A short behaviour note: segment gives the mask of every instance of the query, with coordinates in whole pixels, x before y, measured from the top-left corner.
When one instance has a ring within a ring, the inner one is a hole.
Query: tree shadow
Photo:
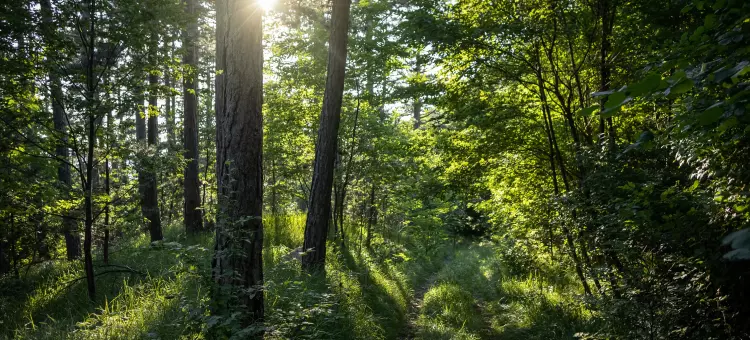
[[[91,332],[107,331],[108,325],[102,325],[108,315],[119,313],[116,306],[128,306],[132,303],[139,303],[134,297],[139,297],[146,301],[154,302],[150,294],[160,289],[168,289],[167,284],[175,284],[180,271],[187,270],[192,264],[185,263],[190,256],[187,251],[146,246],[134,248],[111,254],[110,265],[105,265],[99,260],[95,260],[96,300],[88,300],[87,289],[80,262],[62,262],[47,268],[43,268],[24,279],[25,284],[11,299],[16,312],[11,319],[2,320],[4,324],[3,331],[0,336],[38,338],[63,338],[72,331]],[[150,308],[149,312],[157,315],[164,314],[167,321],[179,310],[177,294],[171,292],[160,295],[162,299],[158,308]],[[148,334],[148,329],[164,328],[169,322],[155,322],[161,326],[150,327],[150,321],[141,323],[138,330]],[[197,276],[199,271],[204,270],[209,261],[196,260],[193,269]],[[127,323],[127,318],[123,316],[123,322],[115,325],[114,329]],[[199,246],[201,241],[187,239],[194,246]],[[190,252],[200,251],[200,247],[192,247]],[[175,242],[174,247],[181,246]]]

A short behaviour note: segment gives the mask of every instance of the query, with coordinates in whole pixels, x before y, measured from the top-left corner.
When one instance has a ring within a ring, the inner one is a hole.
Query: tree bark
[[[184,144],[184,157],[188,162],[184,170],[184,224],[187,232],[197,232],[203,229],[202,211],[200,207],[198,133],[197,125],[198,117],[198,89],[197,85],[198,81],[198,48],[196,42],[198,35],[197,0],[186,0],[186,14],[189,20],[184,36],[185,55],[183,61],[184,76],[183,80],[184,94],[184,113],[183,122]]]
[[[86,276],[88,295],[89,299],[94,301],[96,292],[95,285],[92,252],[92,232],[94,220],[93,213],[93,177],[95,161],[94,157],[94,153],[96,145],[96,130],[98,119],[94,101],[96,96],[94,66],[95,60],[93,48],[88,48],[86,58],[86,112],[88,116],[87,127],[88,142],[87,149],[85,176],[83,180],[85,215],[84,244],[84,268]],[[85,17],[88,21],[89,26],[86,33],[88,36],[88,46],[94,46],[95,40],[95,24],[96,20],[95,13],[95,0],[90,0],[88,4],[88,12]]]
[[[242,311],[241,323],[245,326],[263,321],[264,315],[262,248],[263,244],[262,201],[263,197],[262,154],[263,135],[262,118],[263,85],[262,10],[257,3],[238,0],[218,0],[217,5],[217,66],[222,72],[217,78],[217,160],[219,206],[216,247],[213,275],[219,284],[232,287],[233,294],[226,299],[230,307]]]
[[[109,264],[109,247],[110,221],[110,208],[112,200],[111,201],[110,176],[110,162],[108,156],[105,160],[105,191],[107,198],[105,209],[105,216],[104,231],[102,251],[103,253],[103,260],[105,264]],[[112,115],[109,111],[107,118],[107,129],[110,130],[111,128]]]
[[[160,212],[158,204],[158,188],[156,171],[152,163],[145,175],[145,182],[143,206],[145,216],[149,221],[149,226],[150,238],[152,242],[162,240],[163,236],[160,218]],[[148,78],[149,82],[148,113],[148,125],[147,140],[149,148],[158,148],[158,116],[159,112],[158,105],[157,87],[159,83],[158,75],[152,72]],[[152,53],[156,55],[157,43],[154,43],[152,47]]]
[[[333,0],[332,7],[332,28],[329,45],[326,87],[325,91],[317,142],[309,208],[307,216],[303,249],[308,251],[302,259],[302,267],[309,271],[322,269],[325,263],[326,249],[326,238],[331,210],[331,196],[335,158],[345,78],[350,5],[350,0]]]

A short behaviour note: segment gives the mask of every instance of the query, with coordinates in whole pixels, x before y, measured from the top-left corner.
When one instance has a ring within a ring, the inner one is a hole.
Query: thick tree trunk
[[[158,188],[156,171],[152,165],[145,175],[145,182],[143,208],[147,219],[149,220],[149,226],[150,238],[152,242],[162,240],[163,238],[158,201]],[[147,139],[149,147],[154,149],[158,147],[158,99],[156,89],[159,82],[158,75],[151,73],[148,78],[150,87],[148,100],[149,104],[148,113],[148,132]]]
[[[217,136],[219,211],[218,216],[216,254],[214,258],[214,276],[218,283],[232,287],[233,295],[226,297],[231,308],[238,309],[243,313],[242,324],[246,326],[254,322],[262,322],[264,317],[262,249],[263,243],[263,231],[262,214],[263,207],[262,148],[263,138],[262,117],[263,85],[262,10],[256,3],[238,0],[218,0],[217,5],[217,67],[224,72],[217,78]]]
[[[350,4],[350,0],[333,0],[332,7],[332,29],[329,44],[327,75],[326,87],[316,148],[316,152],[310,199],[310,204],[307,216],[303,249],[309,251],[302,259],[302,265],[308,271],[322,269],[325,263],[326,249],[326,239],[329,218],[331,214],[331,193],[333,181],[334,165],[343,95],[346,65]]]
[[[202,211],[200,205],[199,174],[198,127],[198,89],[197,85],[198,81],[198,48],[196,42],[198,35],[197,10],[197,0],[186,0],[186,14],[189,20],[184,36],[185,55],[183,61],[185,72],[183,83],[184,89],[184,113],[183,122],[184,144],[184,157],[188,162],[184,171],[184,224],[187,232],[197,232],[203,229]]]

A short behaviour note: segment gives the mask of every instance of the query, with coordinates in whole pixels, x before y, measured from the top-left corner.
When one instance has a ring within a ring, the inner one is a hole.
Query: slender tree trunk
[[[542,105],[542,109],[545,120],[545,125],[548,130],[548,140],[550,143],[550,152],[557,156],[566,189],[569,192],[569,186],[565,172],[563,160],[556,141],[553,123],[543,84],[543,76],[540,68],[537,72],[537,76],[540,98]],[[586,280],[580,258],[578,256],[572,234],[564,222],[562,228],[567,241],[569,253],[573,259],[577,274],[587,295],[591,295],[591,288]],[[553,161],[553,179],[555,194],[557,197],[559,194],[559,187],[557,184]],[[541,67],[541,63],[538,65]]]
[[[356,150],[357,138],[357,132],[359,120],[360,107],[359,88],[359,83],[357,82],[357,104],[355,111],[353,126],[350,141],[348,153],[348,159],[346,164],[344,176],[340,191],[340,198],[338,201],[338,218],[341,231],[341,245],[343,249],[345,247],[346,237],[344,226],[344,212],[347,193],[347,189],[349,184],[352,170],[354,155]]]
[[[165,87],[168,89],[169,93],[165,101],[165,117],[167,133],[167,139],[168,149],[170,152],[174,149],[176,145],[175,126],[176,125],[174,111],[172,104],[172,100],[173,96],[171,93],[172,87],[171,74],[168,66],[164,73],[164,79]]]
[[[95,61],[95,57],[93,48],[87,48],[86,73],[86,111],[88,115],[87,128],[87,134],[88,140],[86,161],[85,178],[83,178],[85,220],[84,239],[84,268],[86,275],[88,294],[89,299],[94,301],[96,292],[92,253],[92,232],[94,220],[93,213],[93,183],[94,167],[95,163],[94,154],[97,138],[96,134],[98,118],[98,114],[95,110],[95,102],[96,94],[94,69]],[[86,33],[88,37],[88,46],[94,46],[96,33],[95,0],[89,0],[88,7],[88,12],[85,16],[89,26]]]
[[[307,217],[303,250],[311,250],[302,259],[303,268],[309,271],[320,269],[324,267],[326,252],[326,237],[328,229],[328,222],[331,212],[331,193],[333,181],[334,165],[344,86],[347,52],[350,0],[333,0],[332,7],[332,30],[329,42],[328,67],[326,86],[316,148],[316,154],[309,208]]]
[[[263,197],[262,156],[263,132],[262,121],[263,85],[262,10],[257,3],[238,0],[218,0],[217,5],[217,67],[224,72],[217,78],[217,158],[219,201],[216,253],[214,259],[214,276],[220,285],[233,287],[231,296],[225,297],[229,307],[242,312],[241,323],[245,327],[255,322],[263,322],[264,314],[262,249],[263,245],[262,201]]]
[[[103,260],[105,264],[109,264],[109,250],[110,219],[110,208],[112,201],[111,197],[110,180],[110,165],[109,156],[105,160],[105,191],[107,198],[105,209],[105,216],[103,245],[102,249],[103,253]],[[109,111],[107,118],[107,129],[110,130],[111,128],[112,115]]]
[[[369,198],[370,205],[369,203],[368,215],[367,234],[365,245],[369,248],[371,244],[373,226],[376,224],[376,219],[377,219],[376,215],[377,213],[375,201],[376,198],[375,193],[375,185],[374,181],[372,182]]]
[[[86,167],[86,176],[84,189],[85,219],[84,244],[84,263],[86,275],[89,298],[93,301],[95,298],[95,287],[92,252],[92,232],[94,220],[93,217],[93,202],[92,198],[93,192],[93,178],[94,152],[96,140],[96,128],[95,119],[93,112],[89,112],[90,115],[88,123],[88,147]],[[93,73],[90,69],[88,77],[93,78]],[[89,84],[93,89],[93,80],[89,79]],[[89,67],[91,70],[93,67]]]
[[[185,55],[183,60],[184,76],[183,80],[184,92],[183,128],[184,138],[184,157],[188,162],[184,171],[184,224],[187,232],[197,232],[203,229],[202,211],[200,205],[198,133],[198,86],[198,47],[196,43],[198,36],[197,0],[186,0],[186,14],[189,20],[184,36]]]
[[[278,242],[280,223],[280,219],[278,205],[278,194],[276,172],[276,160],[274,156],[271,163],[271,211],[273,218],[274,241]]]
[[[421,125],[421,120],[422,102],[420,96],[414,96],[413,109],[414,128],[419,129]],[[419,76],[421,76],[423,59],[420,55],[419,51],[416,57],[415,69],[415,73]]]
[[[149,229],[151,242],[161,240],[163,236],[160,217],[160,212],[158,204],[158,187],[156,170],[153,163],[145,175],[145,184],[143,205],[146,211],[146,217],[149,221]],[[147,141],[150,148],[156,149],[158,146],[158,116],[159,112],[158,105],[158,98],[156,89],[159,83],[158,75],[151,73],[148,78],[149,80],[149,95],[148,100],[149,106],[148,111],[148,124]],[[154,42],[152,53],[156,53],[157,44]]]

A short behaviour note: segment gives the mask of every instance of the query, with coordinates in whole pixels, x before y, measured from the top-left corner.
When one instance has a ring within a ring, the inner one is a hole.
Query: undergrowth
[[[581,301],[579,288],[572,284],[562,286],[559,282],[570,282],[556,277],[552,280],[538,273],[524,276],[515,274],[503,265],[503,249],[486,241],[480,244],[471,244],[458,247],[452,261],[448,262],[436,275],[436,282],[424,295],[423,306],[417,322],[418,328],[417,337],[423,339],[570,339],[595,332],[597,325],[594,316]]]
[[[554,268],[524,276],[504,264],[504,247],[486,242],[479,244],[434,238],[429,241],[405,234],[394,240],[375,234],[370,247],[363,245],[362,226],[352,225],[346,229],[349,241],[344,249],[338,241],[330,241],[325,273],[311,274],[302,271],[294,252],[303,244],[304,214],[265,219],[267,237],[264,252],[266,291],[266,339],[399,339],[413,336],[424,339],[563,339],[595,331],[595,318],[581,303],[579,288],[571,280],[547,275],[558,272]],[[27,268],[19,278],[5,277],[0,284],[0,338],[31,339],[212,339],[224,337],[217,330],[233,322],[224,316],[212,314],[210,302],[212,283],[209,275],[214,235],[206,234],[187,237],[179,225],[167,227],[165,241],[150,245],[146,236],[124,236],[116,240],[108,266],[96,256],[97,301],[90,302],[87,297],[81,262],[51,261]],[[413,312],[412,301],[417,298],[424,299],[420,310]],[[409,335],[409,323],[417,326]]]

